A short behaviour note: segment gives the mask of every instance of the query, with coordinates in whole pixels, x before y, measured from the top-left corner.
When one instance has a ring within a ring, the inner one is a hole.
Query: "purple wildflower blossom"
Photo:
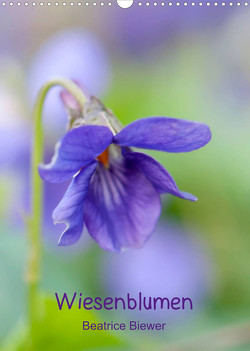
[[[161,321],[168,322],[168,328],[173,327],[175,323],[190,323],[193,317],[202,312],[208,298],[213,292],[215,274],[212,263],[212,258],[203,241],[201,235],[185,229],[178,223],[170,221],[159,221],[154,231],[151,239],[143,250],[129,250],[121,255],[102,255],[99,274],[100,283],[105,287],[107,296],[119,296],[123,297],[125,293],[130,293],[131,297],[136,297],[140,291],[147,297],[156,297],[158,296],[171,298],[176,297],[187,297],[191,298],[194,308],[190,314],[190,310],[181,311],[161,309],[141,311],[133,310],[133,318],[137,317],[147,321]],[[124,319],[131,319],[130,311],[124,311]],[[110,274],[110,267],[112,267],[112,274]]]
[[[172,176],[153,158],[142,153],[132,151],[130,147],[153,149],[168,152],[187,152],[200,148],[209,142],[211,135],[209,127],[201,123],[165,117],[153,117],[140,119],[123,128],[110,110],[106,109],[100,101],[93,97],[89,98],[82,112],[70,108],[69,100],[62,96],[71,115],[70,129],[57,145],[54,157],[48,165],[39,165],[39,173],[44,180],[54,183],[63,182],[74,177],[61,201],[54,211],[52,216],[55,223],[65,223],[67,227],[60,238],[59,245],[70,245],[76,242],[80,237],[85,223],[90,234],[104,250],[117,251],[130,247],[141,247],[149,237],[154,229],[161,212],[160,193],[169,193],[175,196],[192,201],[198,200],[194,195],[180,191]]]
[[[76,80],[80,86],[84,86],[95,94],[101,95],[107,91],[111,78],[111,69],[108,55],[102,43],[93,33],[79,29],[70,29],[56,33],[43,43],[39,49],[31,62],[28,74],[28,89],[31,103],[33,104],[38,93],[43,84],[47,81],[61,76],[72,80]],[[60,87],[55,87],[46,100],[45,107],[45,123],[50,129],[62,131],[66,117],[64,108],[59,98]]]
[[[23,229],[24,222],[23,217],[25,214],[30,212],[30,156],[32,133],[29,127],[24,124],[18,124],[18,118],[14,119],[12,126],[0,126],[0,181],[5,178],[8,179],[9,190],[14,189],[14,191],[10,191],[6,194],[9,198],[10,207],[5,202],[4,220],[10,222],[19,229]],[[54,236],[50,234],[56,233],[56,237],[60,232],[60,228],[55,228],[51,222],[51,212],[65,192],[66,186],[68,184],[59,184],[51,191],[52,184],[46,183],[44,191],[44,214],[43,223],[46,229],[44,233],[48,233],[49,238],[49,242],[53,242]],[[52,148],[48,146],[45,151],[45,156],[47,159],[49,154],[51,156]],[[17,126],[15,126],[14,122],[16,122]],[[9,153],[5,153],[7,149]]]

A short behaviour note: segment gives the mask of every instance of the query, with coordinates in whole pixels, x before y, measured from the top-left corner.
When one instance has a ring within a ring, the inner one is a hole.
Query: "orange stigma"
[[[97,157],[98,161],[101,162],[107,169],[109,166],[109,158],[108,147],[104,152]]]

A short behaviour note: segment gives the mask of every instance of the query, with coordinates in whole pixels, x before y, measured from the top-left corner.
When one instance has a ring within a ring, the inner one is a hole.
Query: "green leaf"
[[[67,351],[71,350],[76,351],[91,350],[96,349],[100,350],[103,348],[107,350],[120,350],[125,344],[122,339],[119,339],[117,332],[102,331],[102,330],[95,331],[93,330],[83,331],[83,321],[86,320],[92,323],[100,323],[95,314],[89,311],[72,307],[71,310],[64,308],[59,311],[56,301],[48,297],[45,302],[43,317],[38,324],[36,333],[33,337],[34,341],[34,351],[45,351]],[[27,351],[27,347],[30,337],[29,333],[23,329],[16,333],[16,336],[12,335],[11,340],[3,349],[5,351]]]

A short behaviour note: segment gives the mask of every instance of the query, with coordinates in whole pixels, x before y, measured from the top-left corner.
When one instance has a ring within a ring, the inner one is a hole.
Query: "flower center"
[[[109,166],[109,156],[108,147],[104,152],[97,157],[98,161],[101,162],[107,169]]]

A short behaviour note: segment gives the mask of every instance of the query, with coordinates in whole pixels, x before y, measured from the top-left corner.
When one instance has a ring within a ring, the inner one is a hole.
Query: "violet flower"
[[[119,122],[110,110],[106,109],[100,101],[93,97],[89,97],[82,112],[71,108],[75,105],[71,102],[66,93],[63,98],[70,113],[70,129],[62,139],[57,143],[54,157],[48,165],[39,165],[39,173],[44,180],[54,183],[59,183],[73,178],[63,198],[54,211],[52,216],[55,223],[65,223],[67,227],[60,237],[59,245],[70,245],[78,241],[82,233],[84,222],[92,238],[105,250],[118,251],[130,247],[141,247],[149,237],[154,229],[161,212],[160,194],[168,193],[178,197],[192,201],[197,201],[196,197],[188,193],[180,191],[172,176],[155,160],[151,157],[142,153],[132,151],[131,147],[143,148],[175,153],[191,151],[200,148],[209,142],[211,135],[209,127],[201,123],[165,117],[153,117],[140,119],[122,128]]]
[[[189,323],[194,316],[203,312],[206,302],[213,292],[215,271],[212,262],[212,258],[203,241],[201,235],[185,229],[176,222],[168,221],[160,221],[157,226],[150,241],[143,250],[130,250],[120,255],[103,255],[100,264],[101,269],[99,275],[100,283],[104,285],[106,293],[110,296],[119,296],[123,297],[125,293],[130,293],[131,297],[138,296],[139,291],[146,297],[155,297],[159,296],[171,299],[174,297],[188,297],[192,299],[194,310],[177,311],[162,309],[141,311],[133,310],[133,318],[142,319],[146,321],[161,321],[168,322],[168,327],[171,328],[173,324],[178,322],[178,326],[184,322]],[[123,317],[131,320],[130,310]],[[110,274],[110,267],[112,267],[112,274]]]
[[[108,53],[103,45],[102,41],[91,32],[79,29],[68,29],[57,33],[53,35],[44,42],[38,50],[32,60],[29,68],[27,85],[31,103],[33,104],[40,89],[45,82],[56,77],[64,77],[72,80],[76,80],[80,86],[84,86],[90,91],[99,96],[106,92],[111,79],[111,67]],[[55,87],[46,100],[44,108],[45,126],[56,131],[63,131],[67,116],[59,98],[60,87]]]
[[[23,230],[24,223],[23,219],[24,215],[30,212],[30,157],[32,135],[32,131],[24,124],[18,123],[18,118],[13,118],[13,125],[5,126],[0,125],[0,182],[1,182],[8,178],[8,187],[6,187],[6,194],[8,201],[2,198],[2,202],[5,204],[3,215],[0,212],[0,219],[8,222],[19,230]],[[45,239],[53,243],[62,228],[55,227],[51,221],[51,212],[65,192],[66,186],[68,184],[59,184],[51,189],[53,184],[46,183],[44,190],[44,213],[43,224],[45,228]],[[49,145],[44,152],[47,159],[50,154],[51,156],[52,149]],[[12,143],[14,139],[16,143]],[[7,149],[9,153],[5,153]]]
[[[0,211],[0,220],[12,225],[18,231],[23,230],[24,224],[23,217],[30,212],[30,161],[31,155],[30,155],[32,135],[31,129],[19,118],[11,115],[9,110],[9,114],[3,114],[8,117],[0,123],[0,186],[4,187],[5,191],[1,198],[3,205]],[[60,200],[64,193],[67,185],[66,183],[54,185],[46,182],[44,189],[44,211],[43,224],[45,228],[45,239],[50,243],[54,243],[55,238],[59,235],[63,226],[54,227],[51,221],[51,213]],[[48,159],[52,152],[52,147],[48,145],[45,151],[45,157]],[[7,179],[8,181],[8,187],[4,185]],[[7,101],[7,94],[5,98]]]

